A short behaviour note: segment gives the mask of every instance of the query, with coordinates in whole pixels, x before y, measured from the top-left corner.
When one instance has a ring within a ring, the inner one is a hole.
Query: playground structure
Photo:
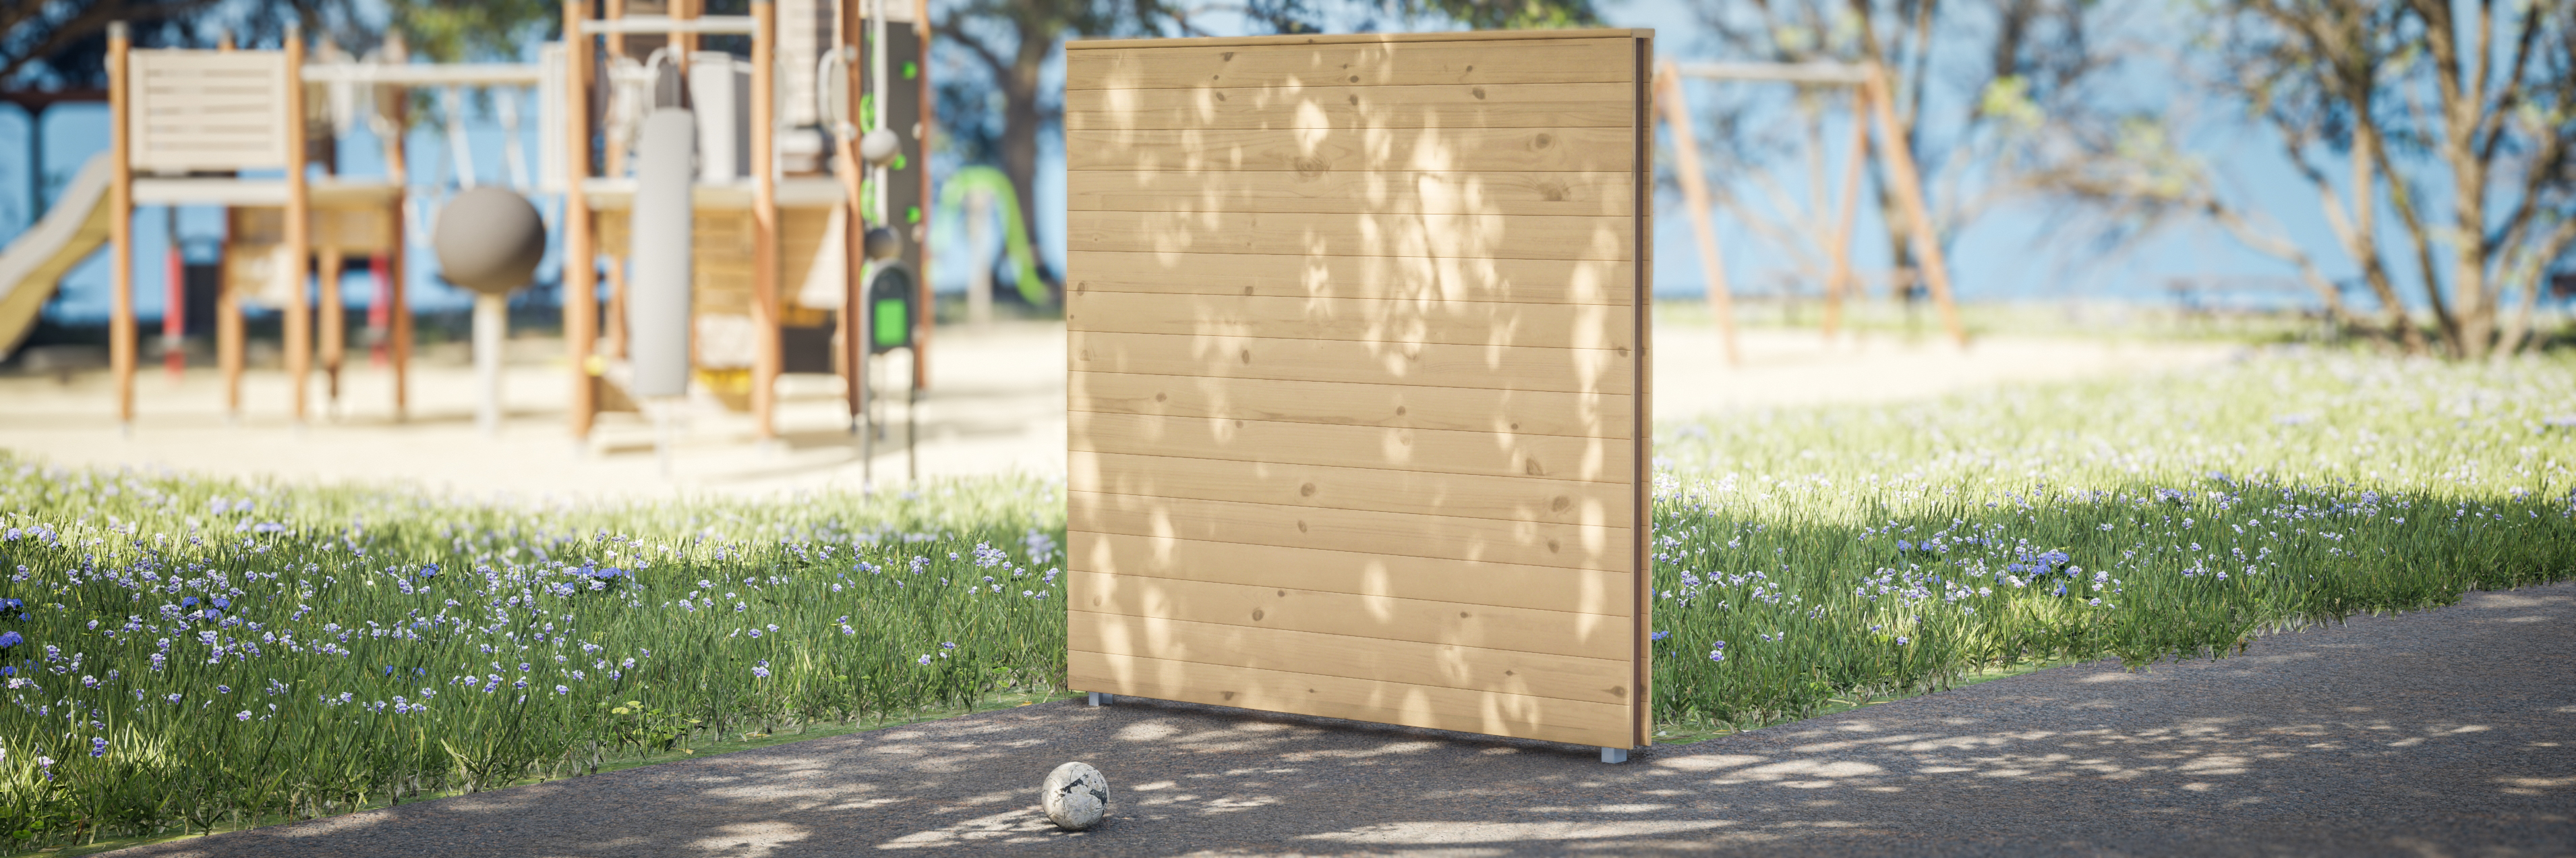
[[[1826,250],[1831,267],[1825,279],[1826,307],[1822,328],[1828,340],[1837,334],[1845,295],[1855,286],[1850,251],[1863,162],[1870,150],[1872,121],[1878,125],[1877,148],[1889,194],[1896,199],[1905,234],[1920,266],[1921,277],[1947,334],[1963,349],[1968,341],[1956,309],[1944,255],[1932,229],[1918,171],[1895,110],[1885,70],[1875,64],[1807,63],[1677,63],[1667,60],[1659,63],[1654,88],[1674,137],[1675,164],[1692,222],[1710,306],[1730,364],[1739,363],[1730,289],[1713,223],[1712,200],[1700,159],[1682,78],[1746,82],[1774,82],[1849,87],[1852,92],[1852,136],[1843,178],[1835,229],[1827,237]]]
[[[1068,672],[1075,689],[1595,745],[1609,763],[1650,742],[1648,589],[1653,42],[1651,31],[1580,30],[1071,42],[1067,54],[1068,223]]]
[[[404,412],[411,334],[404,275],[409,185],[404,111],[414,89],[444,90],[462,186],[476,184],[453,108],[459,87],[535,87],[541,152],[532,182],[513,148],[511,170],[523,189],[559,195],[564,335],[571,374],[570,432],[583,439],[604,407],[632,407],[618,387],[635,349],[684,351],[697,385],[752,414],[759,439],[776,438],[774,389],[782,372],[842,374],[854,430],[868,417],[870,356],[908,348],[914,391],[926,380],[931,319],[924,243],[931,189],[921,143],[930,125],[926,16],[919,0],[754,0],[747,16],[705,16],[686,0],[580,0],[565,4],[567,41],[544,46],[537,64],[410,64],[396,41],[376,60],[309,62],[302,36],[291,29],[276,49],[135,50],[123,25],[112,27],[109,54],[110,149],[87,164],[41,221],[0,253],[0,348],[19,342],[65,272],[104,244],[114,248],[109,350],[120,424],[133,430],[138,349],[132,219],[137,205],[214,205],[226,209],[223,272],[214,328],[230,413],[239,417],[246,304],[279,309],[295,420],[308,420],[314,360],[335,383],[347,350],[339,278],[346,259],[368,259],[389,317],[386,348],[398,418]],[[638,218],[676,217],[693,244],[684,342],[639,342],[629,335],[627,282]],[[636,212],[636,179],[628,174],[637,127],[656,108],[688,107],[699,119],[686,204],[658,214]],[[312,177],[312,157],[360,122],[373,126],[385,149],[381,178]],[[750,57],[697,49],[705,35],[748,36]]]

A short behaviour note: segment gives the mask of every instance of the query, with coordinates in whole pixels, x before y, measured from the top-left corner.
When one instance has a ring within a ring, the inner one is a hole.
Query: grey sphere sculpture
[[[890,161],[900,153],[900,139],[892,130],[880,128],[866,132],[859,140],[859,153],[863,160],[870,164],[881,165]]]
[[[902,238],[893,228],[880,226],[868,229],[865,234],[863,250],[867,258],[876,261],[885,261],[897,258],[902,252]]]
[[[440,210],[433,227],[432,244],[444,279],[458,286],[486,295],[505,295],[530,283],[546,249],[547,235],[542,217],[526,199],[506,189],[486,187],[466,190],[452,199]]]
[[[1045,779],[1042,786],[1042,808],[1051,822],[1065,831],[1083,831],[1095,827],[1105,818],[1108,807],[1108,787],[1105,777],[1093,767],[1081,762],[1067,762],[1054,769]]]

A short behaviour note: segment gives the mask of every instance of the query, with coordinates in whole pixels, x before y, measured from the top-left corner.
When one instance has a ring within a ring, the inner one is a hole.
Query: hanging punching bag
[[[693,219],[692,198],[696,126],[691,110],[661,107],[640,125],[635,172],[637,187],[631,212],[630,251],[632,274],[628,305],[629,353],[633,377],[631,394],[640,397],[664,397],[685,394],[690,368]]]

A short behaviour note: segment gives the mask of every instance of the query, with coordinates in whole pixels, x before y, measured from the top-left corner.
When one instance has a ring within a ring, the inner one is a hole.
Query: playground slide
[[[103,153],[89,159],[40,220],[11,241],[0,255],[0,359],[12,354],[32,328],[42,308],[58,286],[60,279],[110,238],[111,207],[105,204],[112,173],[109,157]]]

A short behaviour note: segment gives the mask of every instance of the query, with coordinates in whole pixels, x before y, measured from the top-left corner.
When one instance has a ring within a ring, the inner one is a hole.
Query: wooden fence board
[[[1066,320],[1088,331],[1185,335],[1224,335],[1333,340],[1600,349],[1622,349],[1632,346],[1632,315],[1626,308],[1606,305],[1551,305],[1429,300],[1278,297],[1230,295],[1177,296],[1087,291],[1067,294]]]
[[[1490,605],[1468,602],[1442,602],[1181,579],[1122,576],[1089,572],[1066,572],[1069,579],[1080,583],[1082,596],[1067,605],[1073,610],[1380,639],[1616,660],[1623,660],[1629,644],[1628,617]],[[1307,673],[1332,673],[1334,668],[1316,668]]]
[[[1074,43],[1068,49],[1068,590],[1070,672],[1078,689],[1621,747],[1649,744],[1646,457],[1650,159],[1645,30],[1554,33],[1380,35]]]
[[[1323,256],[1401,256],[1622,261],[1632,259],[1635,239],[1625,218],[1470,215],[1344,215],[1293,213],[1244,214],[1189,212],[1069,212],[1067,246],[1079,250],[1169,253],[1300,254]]]
[[[1489,692],[1461,690],[1077,651],[1069,652],[1069,675],[1074,686],[1118,694],[1439,729],[1617,747],[1630,746],[1629,707]]]
[[[1318,174],[1334,171],[1520,171],[1563,172],[1626,171],[1633,166],[1634,151],[1624,145],[1635,133],[1625,127],[1316,130],[1308,132],[1283,132],[1252,129],[1066,131],[1067,168],[1072,171],[1127,170],[1206,172],[1253,170]]]
[[[1133,415],[1097,412],[1068,412],[1071,451],[1221,458],[1282,464],[1333,465],[1516,479],[1544,478],[1548,481],[1592,481],[1623,486],[1634,469],[1632,444],[1626,439],[1352,426],[1347,425]]]
[[[1217,173],[1181,173],[1147,170],[1089,170],[1077,184],[1082,194],[1067,201],[1070,211],[1125,211],[1358,214],[1461,214],[1627,217],[1634,209],[1632,174],[1618,172],[1461,171],[1332,171],[1314,174],[1292,171],[1233,171]]]
[[[1068,407],[1069,411],[1248,420],[1627,439],[1631,430],[1630,398],[1615,395],[1165,375],[1077,372],[1069,373]]]
[[[1094,532],[1173,537],[1292,547],[1325,547],[1341,550],[1607,571],[1626,571],[1633,559],[1624,551],[1630,528],[1347,510],[1242,502],[1079,492],[1081,501],[1068,517],[1068,528]]]
[[[1147,657],[1211,665],[1377,679],[1402,684],[1485,691],[1616,705],[1625,704],[1619,685],[1626,661],[1326,634],[1256,626],[1219,624],[1076,610],[1070,612],[1070,649],[1104,654]]]
[[[1233,336],[1195,336],[1074,331],[1067,334],[1073,371],[1086,371],[1227,377],[1615,394],[1629,394],[1636,386],[1635,359],[1619,350],[1349,342]]]
[[[1068,131],[1223,129],[1293,130],[1403,128],[1629,127],[1636,119],[1629,104],[1633,85],[1617,82],[1398,86],[1233,87],[1218,88],[1071,90],[1065,96],[1064,119]]]
[[[1225,458],[1196,458],[1073,450],[1068,453],[1068,487],[1073,490],[1140,496],[1248,502],[1280,505],[1617,527],[1631,526],[1633,497],[1623,483],[1552,480],[1327,465],[1274,463]]]
[[[1635,281],[1636,264],[1621,260],[1445,259],[1422,257],[1321,257],[1298,254],[1224,254],[1090,251],[1070,250],[1069,291],[1142,292],[1156,294],[1223,294],[1400,299],[1404,298],[1539,303],[1628,305],[1631,296],[1623,285]]]
[[[1477,43],[1322,44],[1267,47],[1185,47],[1101,48],[1068,43],[1066,90],[1109,89],[1328,86],[1357,85],[1380,86],[1611,82],[1634,81],[1632,37],[1520,41],[1503,48]]]
[[[1271,582],[1279,569],[1299,569],[1299,580],[1308,590],[1442,602],[1458,602],[1625,617],[1632,611],[1628,573],[1357,552],[1080,531],[1068,533],[1068,570],[1261,586]]]

